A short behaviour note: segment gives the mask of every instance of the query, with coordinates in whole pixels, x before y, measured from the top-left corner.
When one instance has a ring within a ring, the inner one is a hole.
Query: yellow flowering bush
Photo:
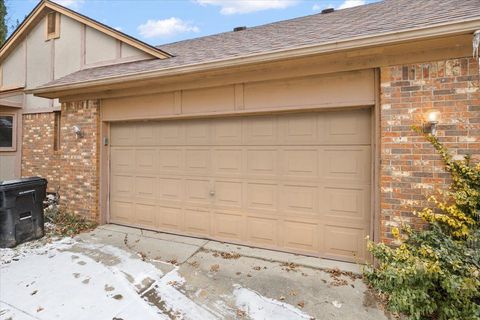
[[[407,225],[392,229],[392,234],[401,244],[397,247],[391,247],[381,243],[369,242],[368,248],[375,258],[376,264],[365,269],[365,278],[373,287],[386,295],[389,309],[395,313],[402,314],[413,320],[428,319],[453,320],[480,320],[480,163],[473,164],[468,156],[461,160],[454,160],[447,150],[434,136],[428,135],[427,139],[434,147],[444,160],[446,169],[451,175],[452,183],[449,189],[441,191],[442,199],[433,196],[428,199],[433,206],[414,213],[425,222],[425,228],[417,230]]]

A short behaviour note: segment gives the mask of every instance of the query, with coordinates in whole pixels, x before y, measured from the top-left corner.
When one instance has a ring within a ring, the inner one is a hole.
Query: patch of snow
[[[24,243],[14,248],[0,248],[0,265],[8,264],[14,261],[17,261],[24,257],[31,255],[46,254],[52,250],[57,250],[68,247],[73,243],[73,239],[69,238],[63,238],[63,239],[55,241],[52,243],[46,243],[41,240],[33,241]]]
[[[265,297],[256,292],[238,285],[235,285],[234,295],[236,304],[238,308],[246,312],[249,317],[254,320],[263,320],[267,319],[284,320],[307,319],[312,319],[312,317],[295,307],[289,304],[273,299]]]
[[[53,258],[49,258],[48,251],[44,255],[39,248],[39,254],[32,254],[0,267],[0,296],[2,301],[40,319],[65,319],[74,314],[77,320],[100,319],[110,319],[121,316],[123,310],[129,310],[128,314],[137,315],[128,319],[169,319],[161,315],[145,301],[124,281],[119,281],[118,277],[102,264],[85,255],[64,251],[57,251]],[[105,290],[105,286],[114,286],[113,290],[109,292]],[[65,249],[60,243],[60,248]]]
[[[337,308],[341,308],[342,307],[342,303],[339,302],[335,300],[333,301],[332,302],[333,306]]]
[[[176,288],[184,284],[185,280],[178,272],[178,267],[175,268],[159,280],[158,285],[154,286],[155,291],[165,304],[168,309],[179,314],[177,318],[184,319],[190,319],[194,320],[199,319],[221,319],[222,315],[216,315],[210,310],[203,308],[187,297]]]
[[[0,319],[10,320],[35,320],[35,318],[8,305],[4,303],[0,302]]]
[[[0,301],[1,299],[0,312],[16,315],[13,319],[28,319],[17,315],[17,310],[21,310],[37,319],[67,319],[74,315],[77,320],[110,319],[117,318],[130,320],[169,319],[169,315],[174,315],[180,319],[222,319],[224,316],[197,304],[180,291],[179,287],[185,284],[185,280],[178,272],[178,267],[165,275],[152,264],[139,258],[133,254],[113,246],[78,242],[70,238],[44,245],[39,242],[32,242],[13,249],[0,249]],[[161,308],[150,303],[143,294],[154,290]],[[0,313],[0,319],[9,319],[7,317]],[[14,306],[9,308],[4,306]]]

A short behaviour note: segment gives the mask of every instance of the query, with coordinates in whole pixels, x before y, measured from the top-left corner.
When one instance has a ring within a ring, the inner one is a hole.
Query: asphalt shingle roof
[[[250,28],[237,32],[229,32],[157,46],[175,57],[162,60],[158,59],[133,62],[81,70],[42,86],[47,87],[95,80],[189,65],[276,51],[351,39],[353,38],[373,36],[385,33],[431,26],[444,23],[480,18],[480,0],[386,0],[376,3],[340,10],[326,14],[317,14]]]

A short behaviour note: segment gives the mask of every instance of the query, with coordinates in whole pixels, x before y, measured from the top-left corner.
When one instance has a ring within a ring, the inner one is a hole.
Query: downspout
[[[473,58],[477,60],[478,64],[477,63],[479,76],[480,76],[480,57],[479,53],[480,47],[480,30],[478,30],[474,32],[472,41],[473,49]],[[480,79],[479,81],[479,86],[480,84]],[[479,214],[479,218],[480,220],[480,216]]]
[[[473,59],[474,57],[477,61],[479,63],[477,64],[479,76],[480,78],[480,57],[479,53],[480,47],[480,30],[478,30],[474,32],[472,41],[473,49]],[[480,221],[480,211],[477,211],[477,221]],[[479,78],[478,85],[479,87],[480,85],[480,80]]]

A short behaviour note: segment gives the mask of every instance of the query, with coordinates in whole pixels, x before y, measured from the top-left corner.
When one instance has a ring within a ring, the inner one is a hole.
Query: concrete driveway
[[[356,265],[204,240],[111,225],[106,225],[72,239],[68,238],[52,241],[42,240],[26,244],[13,249],[0,249],[0,319],[26,320],[39,319],[99,319],[103,320],[194,319],[356,319],[388,319],[370,296],[364,283],[354,273],[359,271]],[[342,274],[336,267],[348,272]],[[327,273],[324,268],[335,270]]]

